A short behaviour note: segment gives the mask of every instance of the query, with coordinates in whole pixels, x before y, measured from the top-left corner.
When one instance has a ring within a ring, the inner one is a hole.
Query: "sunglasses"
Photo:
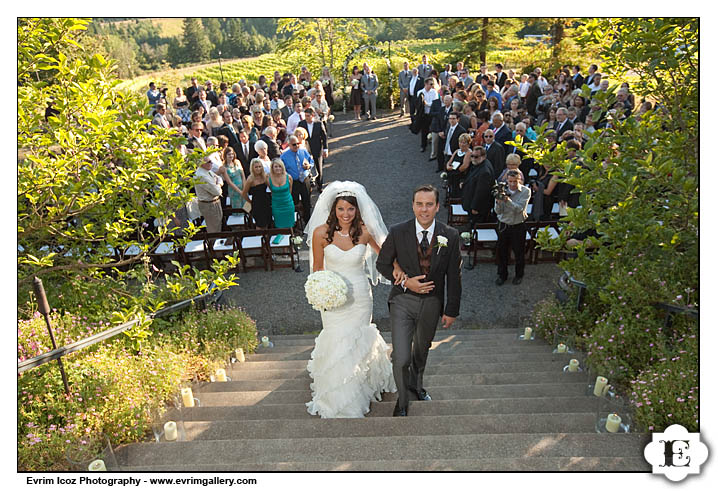
[[[296,147],[300,144],[296,143],[291,143],[290,146],[292,147]]]
[[[486,138],[492,138],[495,136],[493,135],[483,135],[485,139]]]

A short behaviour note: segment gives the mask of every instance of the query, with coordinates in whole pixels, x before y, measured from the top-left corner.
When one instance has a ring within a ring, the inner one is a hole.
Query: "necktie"
[[[244,150],[245,157],[247,157],[249,156],[248,145],[246,142],[243,146]]]
[[[491,145],[486,145],[486,150],[488,151],[490,146]]]
[[[422,252],[425,256],[429,247],[429,243],[427,238],[428,232],[428,230],[423,230],[422,232],[423,236],[422,241],[421,239],[420,245]]]

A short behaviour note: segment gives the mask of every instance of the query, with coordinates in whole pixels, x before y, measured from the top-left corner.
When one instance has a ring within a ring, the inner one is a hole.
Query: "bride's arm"
[[[326,245],[326,226],[320,226],[315,229],[312,235],[313,272],[324,270],[324,248]]]

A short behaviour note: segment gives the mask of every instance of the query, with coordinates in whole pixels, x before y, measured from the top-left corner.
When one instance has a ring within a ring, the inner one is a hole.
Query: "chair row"
[[[498,257],[496,251],[498,236],[496,229],[498,223],[479,223],[474,224],[470,232],[471,236],[467,249],[472,258],[472,264],[476,264],[477,260],[480,262],[498,262]],[[540,262],[556,262],[561,259],[561,254],[546,252],[537,247],[536,237],[540,231],[546,230],[551,238],[555,238],[559,236],[560,232],[559,223],[556,219],[551,221],[533,222],[525,222],[527,229],[526,228],[525,258],[527,263],[532,264],[536,264]],[[480,257],[478,253],[482,251],[489,251],[491,254],[487,257]]]

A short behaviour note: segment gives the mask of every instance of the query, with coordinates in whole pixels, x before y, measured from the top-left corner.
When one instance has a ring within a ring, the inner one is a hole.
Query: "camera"
[[[494,199],[502,199],[509,196],[508,189],[508,183],[501,181],[494,184],[491,189],[491,193]]]

